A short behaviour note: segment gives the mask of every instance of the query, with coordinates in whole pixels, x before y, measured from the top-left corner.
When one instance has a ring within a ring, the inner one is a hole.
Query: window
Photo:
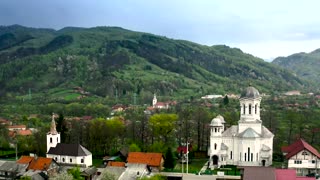
[[[247,157],[245,152],[244,161],[247,161]]]
[[[314,160],[312,160],[312,164],[315,164],[317,162]]]
[[[230,159],[234,158],[231,156],[233,155],[231,150],[230,152]]]
[[[240,161],[242,161],[242,155],[240,151]]]
[[[52,143],[52,137],[50,137],[50,143]]]
[[[245,108],[246,110],[245,104],[243,104],[243,114],[245,114]]]
[[[301,153],[303,154],[301,155],[307,155],[309,154],[305,151]]]
[[[296,160],[295,159],[294,164],[302,164],[302,161],[300,160]]]
[[[62,158],[62,162],[65,162],[65,158]]]
[[[58,136],[57,138],[57,144],[59,141]]]
[[[217,148],[217,144],[215,142],[214,146],[214,150],[218,149]]]
[[[251,163],[253,160],[253,153],[251,153]]]
[[[247,152],[248,157],[247,160],[250,161],[250,147],[248,147],[248,154]]]
[[[55,157],[55,161],[59,160],[57,159],[59,158]]]
[[[72,163],[72,159],[70,157],[70,163]]]
[[[252,105],[250,103],[249,106],[249,114],[251,114]]]
[[[217,132],[217,128],[215,128],[215,132]]]
[[[84,163],[84,159],[82,157],[81,162],[82,163]]]
[[[255,114],[257,114],[257,103],[255,106]]]

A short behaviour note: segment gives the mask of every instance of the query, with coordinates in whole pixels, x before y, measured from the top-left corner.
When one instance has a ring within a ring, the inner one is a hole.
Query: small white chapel
[[[208,150],[209,160],[209,167],[212,168],[220,167],[222,165],[251,166],[268,166],[272,165],[273,141],[274,136],[266,127],[262,125],[262,121],[260,118],[260,107],[261,97],[258,90],[251,86],[250,86],[241,93],[240,102],[240,120],[238,121],[238,125],[234,125],[227,129],[225,129],[224,124],[225,122],[223,117],[219,115],[211,121],[210,128],[210,146]]]
[[[51,158],[55,160],[60,165],[70,166],[74,166],[87,167],[92,166],[92,153],[80,144],[70,144],[60,143],[61,139],[60,137],[60,133],[56,131],[56,125],[54,117],[55,117],[53,113],[51,123],[50,130],[47,134],[47,158]]]

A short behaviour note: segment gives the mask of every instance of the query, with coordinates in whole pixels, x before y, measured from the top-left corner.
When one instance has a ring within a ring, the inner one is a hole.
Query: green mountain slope
[[[299,53],[291,55],[287,57],[278,57],[271,63],[276,64],[293,72],[303,79],[310,81],[320,87],[320,73],[319,69],[320,65],[320,49],[318,49],[314,51],[309,53]]]
[[[57,90],[65,91],[80,86],[91,94],[99,97],[130,96],[135,93],[140,99],[144,96],[150,96],[155,92],[162,96],[188,97],[192,96],[196,97],[200,95],[230,92],[238,92],[250,83],[254,84],[260,90],[267,93],[304,88],[309,85],[285,70],[263,60],[244,53],[239,49],[221,45],[209,47],[186,41],[176,40],[150,34],[131,31],[116,27],[75,28],[69,27],[59,30],[27,28],[15,25],[13,26],[0,26],[0,93],[4,96],[13,96],[26,95],[30,89],[35,94],[54,100]]]

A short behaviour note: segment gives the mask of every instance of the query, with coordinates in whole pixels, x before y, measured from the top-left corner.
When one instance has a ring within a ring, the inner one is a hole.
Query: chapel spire
[[[56,114],[52,113],[52,119],[51,123],[50,132],[49,133],[54,135],[59,133],[57,132],[56,128],[55,118],[54,120],[55,116],[55,115]]]

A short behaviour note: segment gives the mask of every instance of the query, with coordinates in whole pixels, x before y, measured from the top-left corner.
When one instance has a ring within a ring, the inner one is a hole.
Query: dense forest
[[[313,83],[319,87],[320,85],[320,78],[319,80],[320,73],[318,69],[319,69],[320,63],[320,48],[309,53],[299,53],[293,54],[287,57],[279,57],[275,59],[274,59],[272,63],[280,66],[291,71],[297,75],[298,76],[307,81],[309,81]]]

